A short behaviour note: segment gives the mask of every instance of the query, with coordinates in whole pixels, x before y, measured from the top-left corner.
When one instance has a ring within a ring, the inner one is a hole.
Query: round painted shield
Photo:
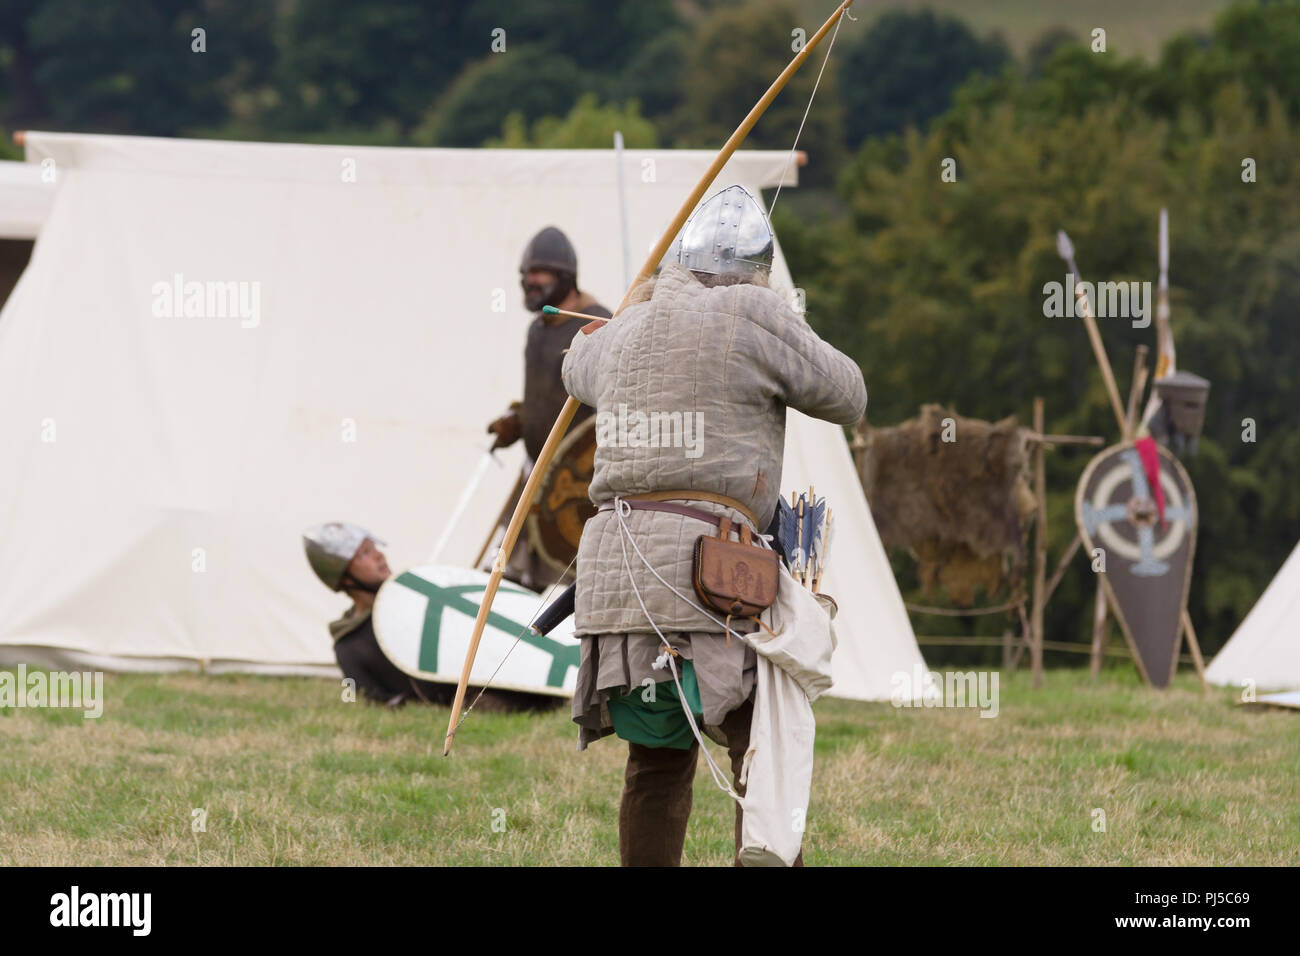
[[[421,679],[456,684],[459,680],[489,573],[456,567],[423,566],[398,574],[384,583],[376,596],[372,617],[376,639],[387,657],[403,672]],[[573,621],[570,617],[545,637],[533,635],[527,626],[543,608],[543,596],[508,582],[502,582],[492,606],[471,674],[470,685],[481,686],[488,682],[494,688],[560,696],[573,696],[579,663],[579,640],[573,636]]]
[[[1198,520],[1195,492],[1185,471],[1168,449],[1151,443],[1157,454],[1159,488],[1163,496],[1163,517],[1153,482],[1134,442],[1125,442],[1102,451],[1087,465],[1076,491],[1076,519],[1082,538],[1090,554],[1104,551],[1105,571],[1101,579],[1118,622],[1144,680],[1157,687],[1168,687],[1176,668],[1181,632],[1181,620],[1187,601]]]
[[[597,510],[588,497],[589,486],[594,475],[594,458],[597,446],[594,416],[590,416],[576,426],[563,438],[543,479],[526,525],[530,544],[541,559],[557,571],[564,572],[576,556],[584,524]]]

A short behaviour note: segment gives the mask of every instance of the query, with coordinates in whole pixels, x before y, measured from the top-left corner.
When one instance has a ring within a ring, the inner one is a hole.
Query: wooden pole
[[[1122,434],[1125,429],[1125,411],[1120,401],[1117,385],[1095,319],[1092,314],[1085,290],[1081,285],[1076,285],[1076,294],[1078,310],[1084,321],[1093,351],[1100,368],[1117,424]]]
[[[919,646],[986,647],[997,647],[1005,641],[1007,637],[989,636],[970,636],[918,635],[916,639]],[[1051,650],[1056,652],[1089,655],[1091,651],[1088,643],[1046,640],[1044,644],[1045,650]],[[1103,651],[1103,656],[1133,661],[1133,653],[1126,644],[1114,645],[1108,644]],[[1179,653],[1178,658],[1180,665],[1193,666],[1195,662],[1189,653]],[[1011,635],[1009,639],[1016,643],[1015,635]]]
[[[866,437],[867,421],[865,413],[855,426],[852,439],[850,443],[850,450],[859,479],[861,485],[866,479],[865,460],[868,442]]]
[[[1047,515],[1045,485],[1045,447],[1040,441],[1035,447],[1035,489],[1037,501],[1037,517],[1035,533],[1035,564],[1032,612],[1032,626],[1033,644],[1031,650],[1032,676],[1032,687],[1036,689],[1043,686],[1044,599],[1047,552]],[[1039,435],[1044,434],[1044,399],[1040,396],[1034,399],[1033,410],[1034,428]]]
[[[1125,441],[1134,439],[1137,428],[1137,410],[1138,402],[1144,389],[1147,378],[1146,358],[1148,350],[1147,345],[1139,344],[1136,349],[1134,368],[1125,420],[1124,437]]]
[[[492,571],[482,597],[451,712],[444,744],[444,757],[450,753],[476,654],[506,563],[522,529],[524,521],[557,448],[581,404],[570,395],[553,426],[529,476],[492,567]],[[851,5],[854,0],[845,0],[796,55],[751,110],[715,157],[703,176],[689,194],[648,256],[614,314],[621,313],[640,284],[650,278],[690,214],[749,132],[789,80]]]
[[[1074,246],[1063,229],[1057,232],[1057,251],[1069,268],[1069,277],[1074,286],[1072,292],[1076,299],[1078,313],[1083,319],[1095,357],[1099,365],[1118,427],[1122,435],[1125,430],[1125,411],[1120,401],[1117,385],[1085,290],[1079,281],[1079,272],[1074,257]]]
[[[1032,643],[1032,629],[1029,617],[1025,609],[1025,605],[1023,602],[1016,606],[1021,625],[1021,639],[1016,644],[1013,651],[1011,664],[1009,669],[1013,671],[1017,670],[1024,652]]]
[[[1050,600],[1051,596],[1058,585],[1070,561],[1081,546],[1082,540],[1077,531],[1071,543],[1061,557],[1051,577],[1047,583],[1043,600],[1045,606]]]
[[[1206,678],[1204,662],[1188,610],[1184,609],[1181,616],[1182,632],[1187,644],[1200,679],[1203,693],[1208,692],[1209,688]]]
[[[1098,575],[1094,609],[1094,613],[1090,668],[1091,678],[1095,683],[1099,675],[1104,650],[1107,614],[1107,601],[1103,580]]]
[[[1024,434],[1029,441],[1040,442],[1050,445],[1081,445],[1099,447],[1105,445],[1105,440],[1099,436],[1049,435],[1043,435],[1025,429]]]

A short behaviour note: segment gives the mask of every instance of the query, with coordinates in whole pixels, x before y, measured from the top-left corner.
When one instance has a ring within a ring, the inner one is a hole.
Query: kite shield
[[[1136,444],[1125,442],[1102,451],[1087,465],[1076,491],[1075,514],[1081,537],[1095,561],[1099,549],[1104,552],[1105,568],[1102,580],[1109,602],[1144,681],[1161,689],[1170,685],[1176,668],[1182,616],[1188,596],[1198,520],[1195,492],[1184,469],[1169,451],[1152,443],[1158,464],[1158,488],[1145,467]]]
[[[421,566],[399,574],[386,581],[377,594],[372,614],[375,635],[382,652],[404,673],[423,680],[457,684],[489,575],[481,571],[447,566]],[[541,609],[542,596],[513,584],[504,584],[496,594],[470,679],[472,685],[555,696],[573,696],[581,656],[571,617],[544,636],[532,633],[527,626]]]

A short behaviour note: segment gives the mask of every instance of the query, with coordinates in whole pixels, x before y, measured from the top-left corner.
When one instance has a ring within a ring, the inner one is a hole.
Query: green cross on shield
[[[464,596],[470,593],[484,593],[485,585],[476,584],[441,587],[406,571],[395,579],[397,583],[427,597],[427,605],[421,639],[418,664],[421,671],[437,673],[440,625],[444,609],[451,609],[476,619],[481,605]],[[488,616],[488,624],[501,631],[519,636],[522,641],[551,655],[552,661],[545,686],[561,688],[569,667],[579,667],[579,647],[561,643],[548,637],[533,634],[527,626],[492,610]],[[501,587],[501,591],[527,595],[531,592]]]

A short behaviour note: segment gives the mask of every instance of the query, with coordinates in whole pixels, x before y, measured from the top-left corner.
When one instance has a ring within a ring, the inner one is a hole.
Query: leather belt
[[[695,490],[674,490],[640,493],[622,496],[626,500],[663,501],[686,500],[706,501],[722,505],[737,511],[747,519],[757,532],[758,525],[755,515],[745,504],[736,499],[717,493]]]
[[[705,500],[724,505],[737,511],[745,517],[757,532],[758,524],[750,509],[737,500],[718,494],[683,490],[636,494],[620,497],[634,510],[645,510],[676,514],[705,522],[717,527],[721,526],[721,517],[668,499],[683,500]],[[598,511],[614,510],[613,500],[600,503]]]

